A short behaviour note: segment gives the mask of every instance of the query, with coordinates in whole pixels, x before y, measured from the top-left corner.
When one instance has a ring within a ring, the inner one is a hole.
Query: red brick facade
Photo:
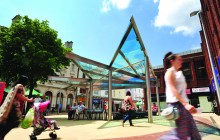
[[[188,77],[186,77],[187,83],[187,87],[188,89],[198,87],[209,87],[209,81],[208,77],[204,75],[202,78],[202,76],[198,77],[197,70],[197,62],[201,62],[201,63],[205,64],[205,58],[203,54],[204,53],[200,51],[200,52],[193,53],[191,54],[183,55],[179,54],[182,56],[183,60],[183,64],[187,64],[189,67],[184,69],[183,67],[183,72],[187,72]],[[154,69],[155,75],[157,76],[159,84],[159,88],[158,89],[160,94],[166,93],[165,92],[165,84],[164,80],[165,68],[166,66],[162,67],[164,68],[158,68]],[[151,90],[153,94],[156,93],[156,89],[155,87]],[[204,68],[205,70],[205,65]],[[202,69],[202,66],[201,67]]]
[[[190,103],[196,107],[200,107],[200,104],[205,103],[200,101],[201,96],[206,97],[206,102],[209,102],[208,106],[211,102],[210,101],[212,94],[210,91],[210,84],[206,69],[205,57],[201,49],[187,51],[179,54],[183,57],[183,65],[182,70],[186,78],[187,86],[187,93],[189,100],[190,98]],[[158,89],[160,96],[160,102],[165,102],[165,87],[164,76],[166,69],[166,65],[158,67],[160,66],[154,68],[155,75],[157,76],[158,80]],[[152,96],[152,101],[156,103],[156,97],[155,92],[156,94],[156,88],[152,86],[151,90]],[[206,89],[209,91],[199,92],[195,92],[194,90],[196,89]],[[211,111],[211,108],[210,110],[206,110],[207,112]]]
[[[220,75],[219,77],[220,69],[220,0],[200,0],[201,4],[201,8],[202,12],[201,14],[208,42],[212,58],[212,59],[214,63],[214,67],[216,67],[217,74],[216,72],[216,74],[220,81]],[[204,31],[201,31],[200,34],[202,40],[202,44],[201,46],[205,57],[206,67],[209,79],[209,82],[211,86],[213,80],[213,76],[212,72],[209,58],[206,44],[204,36]],[[217,94],[214,95],[218,102],[218,99]],[[220,114],[220,108],[218,103],[218,111]]]

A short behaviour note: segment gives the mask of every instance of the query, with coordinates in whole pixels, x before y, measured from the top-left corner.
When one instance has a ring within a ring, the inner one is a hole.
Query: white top
[[[86,107],[82,104],[80,105],[78,105],[78,110],[81,111]]]
[[[179,93],[180,93],[181,97],[185,99],[186,102],[190,101],[189,100],[187,96],[186,95],[186,90],[187,86],[184,75],[183,75],[182,71],[177,71],[172,68],[169,70],[172,70],[174,72],[176,81],[176,88]],[[171,103],[177,102],[179,101],[174,94],[173,94],[169,84],[167,81],[167,78],[165,73],[165,77],[166,91],[166,102]]]
[[[39,97],[40,98],[36,98],[34,99],[34,103],[41,103],[42,99]]]
[[[70,108],[73,110],[79,109],[78,108],[77,104],[75,107],[74,105]]]

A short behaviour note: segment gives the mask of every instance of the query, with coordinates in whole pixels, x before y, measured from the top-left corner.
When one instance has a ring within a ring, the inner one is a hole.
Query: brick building
[[[212,60],[213,60],[215,70],[215,74],[217,77],[219,85],[220,85],[220,39],[220,0],[200,0],[201,4],[201,15],[203,22],[210,50]],[[206,67],[210,85],[214,85],[214,80],[210,63],[209,57],[205,40],[204,33],[203,31],[200,31],[201,40],[202,40],[201,46],[205,57]],[[219,98],[216,93],[216,89],[211,86],[212,92],[214,96],[214,98],[217,102],[218,108],[217,106],[215,112],[220,115],[220,111]]]
[[[186,93],[188,97],[190,100],[190,104],[191,104],[196,107],[200,107],[202,108],[204,112],[211,112],[213,108],[212,107],[212,103],[210,99],[211,99],[212,94],[209,86],[210,86],[208,77],[205,66],[206,65],[205,61],[205,57],[201,49],[198,49],[189,51],[183,52],[178,54],[181,55],[183,59],[183,63],[182,70],[185,76],[187,84],[187,88]],[[165,64],[164,66],[160,66],[154,67],[154,71],[156,76],[157,76],[159,89],[158,87],[160,98],[160,104],[162,109],[167,106],[166,105],[165,100],[166,100],[165,95],[165,87],[164,76],[166,68]],[[156,89],[154,86],[151,91],[152,91],[152,102],[156,101],[156,95],[155,97]]]

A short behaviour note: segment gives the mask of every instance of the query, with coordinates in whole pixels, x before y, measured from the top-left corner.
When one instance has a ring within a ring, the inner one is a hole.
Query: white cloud
[[[171,34],[178,33],[182,33],[185,35],[192,35],[196,32],[201,28],[200,25],[198,16],[192,17],[190,19],[190,14],[192,11],[199,10],[201,6],[200,5],[200,0],[161,0],[159,1],[158,14],[155,19],[154,24],[157,27],[171,27],[172,29]],[[156,1],[158,0],[153,0]]]
[[[131,2],[131,0],[103,0],[102,2],[102,6],[101,11],[106,13],[107,12],[111,10],[111,8],[117,8],[118,10],[122,10],[128,8],[128,7]]]
[[[156,3],[160,0],[153,0],[154,3]]]

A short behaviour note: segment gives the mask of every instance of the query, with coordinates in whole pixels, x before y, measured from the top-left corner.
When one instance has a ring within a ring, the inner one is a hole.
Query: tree
[[[56,70],[57,71],[69,65],[70,60],[65,57],[66,52],[71,51],[71,49],[67,48],[62,44],[61,39],[58,38],[57,31],[49,27],[48,21],[40,21],[37,19],[31,20],[28,16],[20,17],[22,16],[17,16],[16,20],[14,20],[9,28],[1,28],[0,33],[0,78],[8,82],[11,81],[16,81],[20,75],[24,75],[28,76],[30,89],[30,98],[32,95],[32,91],[38,80],[43,82],[47,81],[48,75],[54,75]]]

